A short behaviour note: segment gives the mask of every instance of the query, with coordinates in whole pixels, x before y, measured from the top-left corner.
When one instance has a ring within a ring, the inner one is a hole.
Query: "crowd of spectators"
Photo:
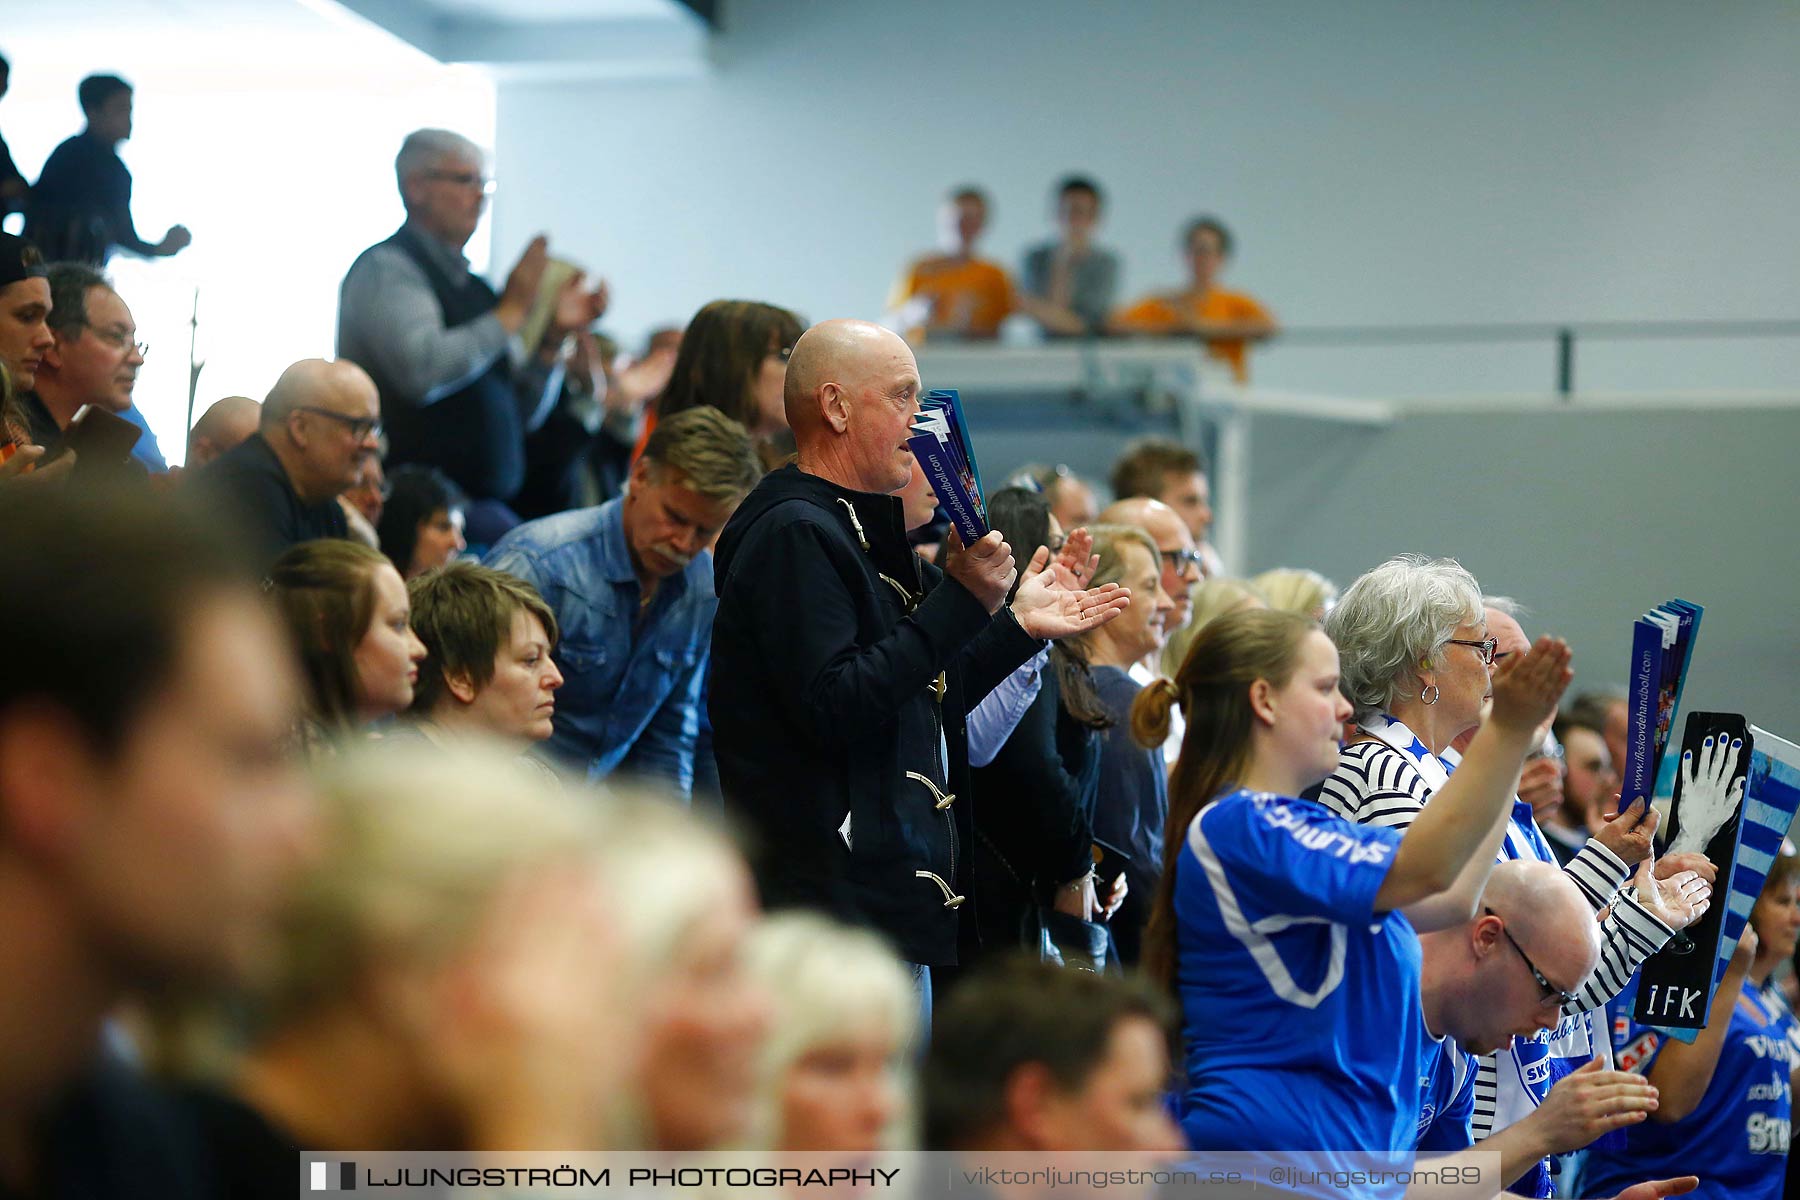
[[[29,239],[0,234],[0,629],[0,1188],[0,1196],[285,1196],[304,1150],[1109,1151],[1170,1164],[1195,1151],[1242,1151],[1324,1172],[1291,1194],[1333,1196],[1331,1172],[1405,1167],[1417,1152],[1497,1152],[1509,1195],[1660,1195],[1782,1196],[1800,1031],[1786,995],[1800,922],[1800,855],[1778,855],[1698,1039],[1683,1044],[1630,1020],[1639,966],[1707,913],[1719,867],[1700,853],[1657,853],[1655,810],[1616,806],[1624,699],[1600,689],[1565,699],[1573,655],[1452,560],[1401,554],[1339,587],[1304,567],[1234,579],[1214,548],[1207,462],[1188,446],[1146,439],[1114,464],[1109,501],[1065,467],[1022,466],[985,499],[993,531],[965,546],[906,444],[923,386],[910,342],[886,326],[719,299],[630,357],[591,332],[608,299],[534,241],[496,290],[461,257],[488,195],[482,151],[443,130],[409,135],[395,164],[406,224],[347,266],[335,358],[296,361],[256,400],[223,398],[192,426],[184,470],[161,473],[88,427],[83,411],[124,414],[143,355],[131,311],[98,267],[110,247],[173,254],[185,230],[145,247],[104,156],[129,130],[130,88],[83,84],[89,142],[58,154],[106,185],[105,206],[29,189],[55,264]],[[1242,375],[1244,344],[1274,332],[1261,307],[1212,286],[1232,240],[1211,218],[1186,231],[1194,286],[1114,312],[1117,260],[1094,244],[1101,190],[1077,178],[1057,191],[1064,237],[1028,254],[1021,291],[974,253],[987,201],[962,189],[945,210],[954,249],[912,268],[904,292],[928,334],[989,335],[1015,306],[1058,336],[1124,329],[1197,335]]]

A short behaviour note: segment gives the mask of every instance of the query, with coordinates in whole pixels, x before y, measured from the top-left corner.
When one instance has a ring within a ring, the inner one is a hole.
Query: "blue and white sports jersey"
[[[1696,1173],[1702,1182],[1693,1196],[1725,1200],[1778,1200],[1783,1194],[1792,1113],[1791,1076],[1800,1057],[1796,1050],[1800,1029],[1784,1003],[1746,982],[1742,999],[1735,1003],[1713,1080],[1696,1110],[1683,1119],[1669,1124],[1649,1120],[1624,1128],[1622,1138],[1605,1138],[1588,1153],[1586,1192],[1606,1196],[1645,1179]],[[1663,1035],[1630,1019],[1639,982],[1635,980],[1611,1005],[1615,1054],[1620,1068],[1647,1074],[1663,1046]]]
[[[1478,1060],[1447,1037],[1437,1039],[1427,1036],[1422,1052],[1420,1069],[1421,1107],[1417,1126],[1419,1151],[1452,1152],[1468,1149],[1473,1145],[1471,1122]]]
[[[1201,1150],[1328,1151],[1318,1162],[1355,1169],[1355,1152],[1373,1152],[1404,1169],[1418,1137],[1421,1049],[1428,1040],[1420,1007],[1420,945],[1411,924],[1398,912],[1374,913],[1373,902],[1393,863],[1400,833],[1347,822],[1313,801],[1237,790],[1210,805],[1192,823],[1176,865],[1177,985],[1182,1002],[1187,1084],[1179,1111],[1190,1145]],[[1299,1185],[1301,1195],[1340,1196],[1322,1179],[1316,1191]],[[1404,1187],[1369,1190],[1369,1196],[1399,1196]]]

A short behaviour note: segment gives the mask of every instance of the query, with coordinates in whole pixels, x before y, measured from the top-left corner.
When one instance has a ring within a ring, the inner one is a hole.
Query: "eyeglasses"
[[[426,178],[439,182],[443,182],[462,187],[478,187],[484,195],[491,195],[496,187],[496,182],[492,179],[484,177],[481,173],[473,171],[428,170],[425,174]]]
[[[1183,572],[1190,566],[1203,569],[1204,559],[1197,549],[1164,550],[1159,551],[1160,557],[1179,573]]]
[[[103,329],[84,322],[87,328],[100,340],[118,350],[126,350],[134,347],[141,358],[147,356],[150,348],[148,343],[134,340],[135,330],[127,330],[116,328]]]
[[[1458,639],[1448,639],[1446,644],[1462,645],[1478,649],[1481,653],[1484,664],[1492,666],[1495,660],[1495,654],[1497,647],[1497,639],[1491,637],[1481,641]]]
[[[297,406],[295,411],[308,413],[324,417],[345,426],[355,441],[361,442],[381,435],[383,427],[380,418],[362,418],[349,416],[325,408],[312,406]]]
[[[1544,1005],[1562,1008],[1574,1002],[1578,998],[1573,994],[1558,988],[1550,982],[1547,978],[1535,965],[1506,927],[1503,919],[1490,908],[1484,907],[1484,913],[1502,920],[1502,931],[1530,972],[1541,990],[1540,1002]]]

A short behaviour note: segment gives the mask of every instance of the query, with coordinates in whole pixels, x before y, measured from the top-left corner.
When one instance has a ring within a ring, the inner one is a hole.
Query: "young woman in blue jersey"
[[[1535,728],[1551,713],[1570,678],[1568,646],[1546,637],[1495,674],[1492,715],[1468,750],[1449,803],[1429,803],[1406,833],[1354,824],[1299,796],[1334,770],[1350,706],[1340,691],[1337,650],[1314,622],[1297,614],[1246,610],[1222,617],[1198,635],[1176,679],[1148,687],[1133,709],[1134,733],[1148,746],[1165,736],[1170,704],[1181,702],[1188,725],[1172,784],[1164,871],[1145,941],[1146,964],[1182,1003],[1187,1075],[1179,1106],[1182,1126],[1196,1150],[1337,1151],[1314,1163],[1344,1168],[1354,1150],[1383,1156],[1390,1167],[1410,1161],[1419,1113],[1418,1057],[1423,1039],[1418,931],[1446,928],[1473,916],[1469,903],[1435,904],[1467,871],[1485,878],[1494,861],[1485,837],[1509,804]],[[1327,1182],[1302,1194],[1333,1195]]]
[[[1644,1072],[1660,1093],[1660,1107],[1649,1120],[1599,1144],[1588,1155],[1587,1182],[1594,1191],[1657,1169],[1698,1170],[1703,1179],[1697,1195],[1732,1200],[1776,1200],[1783,1196],[1796,1069],[1800,1064],[1800,1025],[1770,977],[1775,965],[1792,956],[1800,930],[1800,860],[1789,845],[1774,861],[1743,938],[1715,992],[1706,1027],[1691,1045],[1671,1040],[1631,1019],[1637,992],[1636,981],[1611,1004],[1615,1049],[1621,1067]]]

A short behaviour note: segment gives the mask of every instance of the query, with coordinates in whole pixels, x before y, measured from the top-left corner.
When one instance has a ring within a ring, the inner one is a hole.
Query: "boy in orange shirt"
[[[1216,288],[1216,280],[1232,250],[1232,236],[1217,218],[1203,216],[1189,223],[1184,242],[1193,281],[1184,292],[1148,296],[1114,315],[1107,325],[1110,333],[1128,335],[1161,335],[1196,334],[1207,342],[1209,356],[1229,365],[1239,383],[1248,381],[1247,344],[1274,336],[1279,328],[1272,314],[1251,296]]]
[[[897,287],[890,307],[909,342],[916,344],[932,336],[966,339],[993,339],[998,333],[1000,324],[1015,306],[1011,281],[1000,265],[975,256],[975,243],[986,226],[988,206],[985,194],[975,187],[962,187],[950,193],[941,213],[942,240],[947,252],[916,259]]]

